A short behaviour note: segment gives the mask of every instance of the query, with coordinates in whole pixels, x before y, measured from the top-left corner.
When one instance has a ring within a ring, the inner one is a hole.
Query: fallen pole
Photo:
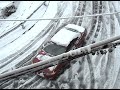
[[[91,52],[92,49],[105,45],[109,44],[110,43],[120,39],[120,36],[117,36],[104,40],[101,41],[93,44],[88,45],[84,47],[83,47],[73,50],[70,51],[56,56],[50,58],[50,59],[36,63],[35,63],[31,65],[26,66],[13,70],[10,71],[2,74],[0,76],[0,80],[5,80],[9,78],[15,77],[29,72],[33,72],[49,67],[57,64],[61,62],[65,62],[63,61],[68,60],[72,58],[72,59],[80,57],[84,52],[89,52],[87,53]]]

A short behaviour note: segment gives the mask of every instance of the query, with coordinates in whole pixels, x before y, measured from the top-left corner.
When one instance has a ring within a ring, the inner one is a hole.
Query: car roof
[[[71,41],[75,38],[77,38],[80,34],[81,33],[77,33],[66,29],[67,28],[63,28],[55,34],[51,39],[51,41],[59,45],[67,47]]]
[[[79,32],[84,32],[85,30],[85,28],[81,27],[83,26],[80,26],[73,24],[69,24],[64,27],[72,28],[78,31]]]

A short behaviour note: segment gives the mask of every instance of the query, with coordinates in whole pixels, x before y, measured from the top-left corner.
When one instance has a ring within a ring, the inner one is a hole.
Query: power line
[[[0,19],[0,21],[33,21],[46,20],[56,20],[60,19],[58,20],[63,19],[76,18],[90,17],[98,16],[111,15],[115,14],[119,14],[120,12],[115,12],[111,13],[107,13],[97,14],[89,15],[75,16],[66,17],[52,18],[46,18],[32,19]]]

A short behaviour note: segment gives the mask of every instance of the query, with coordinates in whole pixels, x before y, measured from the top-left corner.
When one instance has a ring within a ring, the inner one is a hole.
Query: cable
[[[120,12],[115,12],[111,13],[106,13],[98,14],[88,15],[76,16],[66,17],[52,18],[46,18],[32,19],[0,19],[0,21],[33,21],[46,20],[56,20],[60,19],[58,20],[63,19],[76,18],[90,17],[98,16],[111,15],[115,14],[119,14]]]

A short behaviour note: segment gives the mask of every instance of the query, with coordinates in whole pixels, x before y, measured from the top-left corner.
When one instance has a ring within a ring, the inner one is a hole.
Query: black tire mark
[[[91,84],[90,82],[91,86],[90,84],[90,89],[94,89],[95,87],[95,80],[93,67],[92,62],[89,55],[87,55],[87,61],[89,66],[90,74]]]
[[[11,32],[15,30],[20,26],[22,25],[20,24],[23,24],[27,21],[25,21],[21,23],[17,26],[5,33],[6,34],[0,35],[0,39],[1,38],[5,36]],[[34,11],[33,12],[33,13],[28,16],[27,19],[29,19],[40,7],[45,3],[43,3]]]

